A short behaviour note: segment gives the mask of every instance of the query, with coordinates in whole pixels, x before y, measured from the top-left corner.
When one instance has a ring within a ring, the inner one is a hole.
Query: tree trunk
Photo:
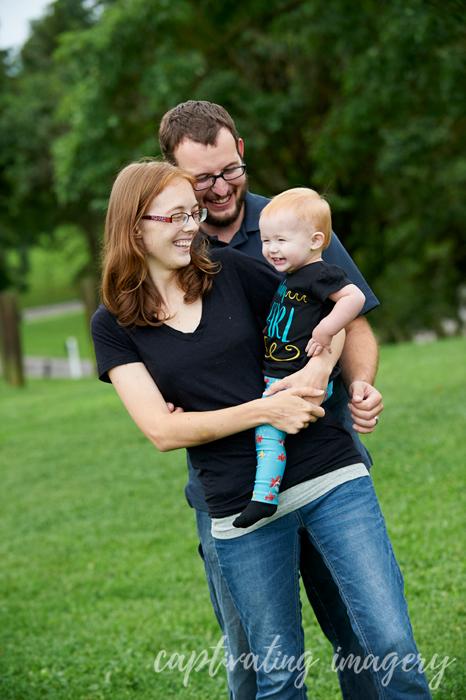
[[[91,338],[91,345],[92,343],[92,339],[90,331],[90,323],[93,315],[97,309],[100,303],[100,300],[97,280],[95,276],[90,275],[85,277],[81,278],[80,285],[80,290],[81,298],[84,304],[87,320],[87,326],[89,334]],[[94,357],[94,362],[95,370],[97,370],[97,366]]]
[[[10,291],[0,292],[0,349],[3,373],[3,377],[8,384],[19,387],[24,385],[24,380],[21,348],[20,325],[20,318],[18,310],[16,294]]]
[[[89,327],[93,315],[100,304],[97,279],[93,276],[90,275],[85,277],[81,278],[80,285],[80,294],[85,307],[85,310]]]

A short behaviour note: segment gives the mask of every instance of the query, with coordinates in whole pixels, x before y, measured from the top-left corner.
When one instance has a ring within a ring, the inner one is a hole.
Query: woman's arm
[[[311,387],[322,390],[320,397],[315,399],[316,403],[321,403],[326,389],[328,385],[329,378],[334,366],[338,361],[342,352],[345,341],[345,330],[338,332],[332,339],[331,346],[332,351],[331,355],[327,350],[323,350],[319,355],[311,357],[304,368],[273,384],[271,388],[266,391],[265,395],[269,396],[283,390],[301,386]]]
[[[143,363],[136,362],[131,364],[121,365],[110,370],[108,374],[117,392],[134,421],[150,441],[161,451],[166,451],[203,444],[267,423],[285,432],[294,434],[324,415],[324,410],[316,404],[306,401],[303,397],[320,397],[322,392],[308,387],[297,387],[273,397],[266,401],[259,399],[237,406],[214,411],[171,413],[161,393]]]

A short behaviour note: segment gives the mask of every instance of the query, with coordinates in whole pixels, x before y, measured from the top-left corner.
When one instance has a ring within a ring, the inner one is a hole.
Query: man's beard
[[[245,181],[237,196],[235,211],[230,217],[216,217],[208,212],[206,219],[207,224],[220,228],[228,227],[238,219],[245,200],[248,189],[248,179],[246,174]]]

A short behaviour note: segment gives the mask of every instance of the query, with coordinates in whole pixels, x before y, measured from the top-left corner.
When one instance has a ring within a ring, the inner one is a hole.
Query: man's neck
[[[240,213],[234,222],[228,226],[224,227],[220,227],[209,224],[206,221],[201,224],[202,231],[209,236],[216,236],[219,241],[229,244],[232,239],[241,226],[244,218],[245,210],[244,203]]]

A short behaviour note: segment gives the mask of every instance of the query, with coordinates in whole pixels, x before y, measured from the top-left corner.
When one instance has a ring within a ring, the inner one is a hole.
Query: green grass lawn
[[[183,673],[176,669],[154,673],[154,661],[159,652],[191,654],[215,646],[221,636],[211,608],[202,564],[196,552],[197,539],[193,513],[185,503],[183,492],[186,475],[184,451],[159,454],[132,423],[111,387],[89,378],[81,381],[29,381],[24,389],[15,390],[0,383],[0,591],[0,698],[7,700],[46,698],[53,700],[164,700],[168,698],[214,700],[228,698],[224,670],[211,677],[208,668],[190,674],[188,685],[183,687]],[[432,692],[435,700],[466,698],[465,585],[465,522],[466,342],[464,337],[422,346],[410,344],[382,348],[378,385],[384,396],[385,409],[376,432],[365,440],[374,458],[373,476],[404,578],[415,634],[422,655],[429,661],[437,653],[436,667],[447,656],[458,660],[446,669],[440,684]],[[311,668],[307,683],[312,700],[337,700],[340,696],[336,675],[331,669],[332,651],[320,632],[307,605],[303,609],[307,648],[318,662]],[[428,677],[433,679],[439,669],[429,670]]]
[[[81,358],[93,358],[93,352],[92,343],[87,325],[87,319],[84,312],[75,312],[48,317],[26,320],[21,324],[22,346],[24,355],[44,357],[67,357],[65,341],[70,335],[77,338]]]

